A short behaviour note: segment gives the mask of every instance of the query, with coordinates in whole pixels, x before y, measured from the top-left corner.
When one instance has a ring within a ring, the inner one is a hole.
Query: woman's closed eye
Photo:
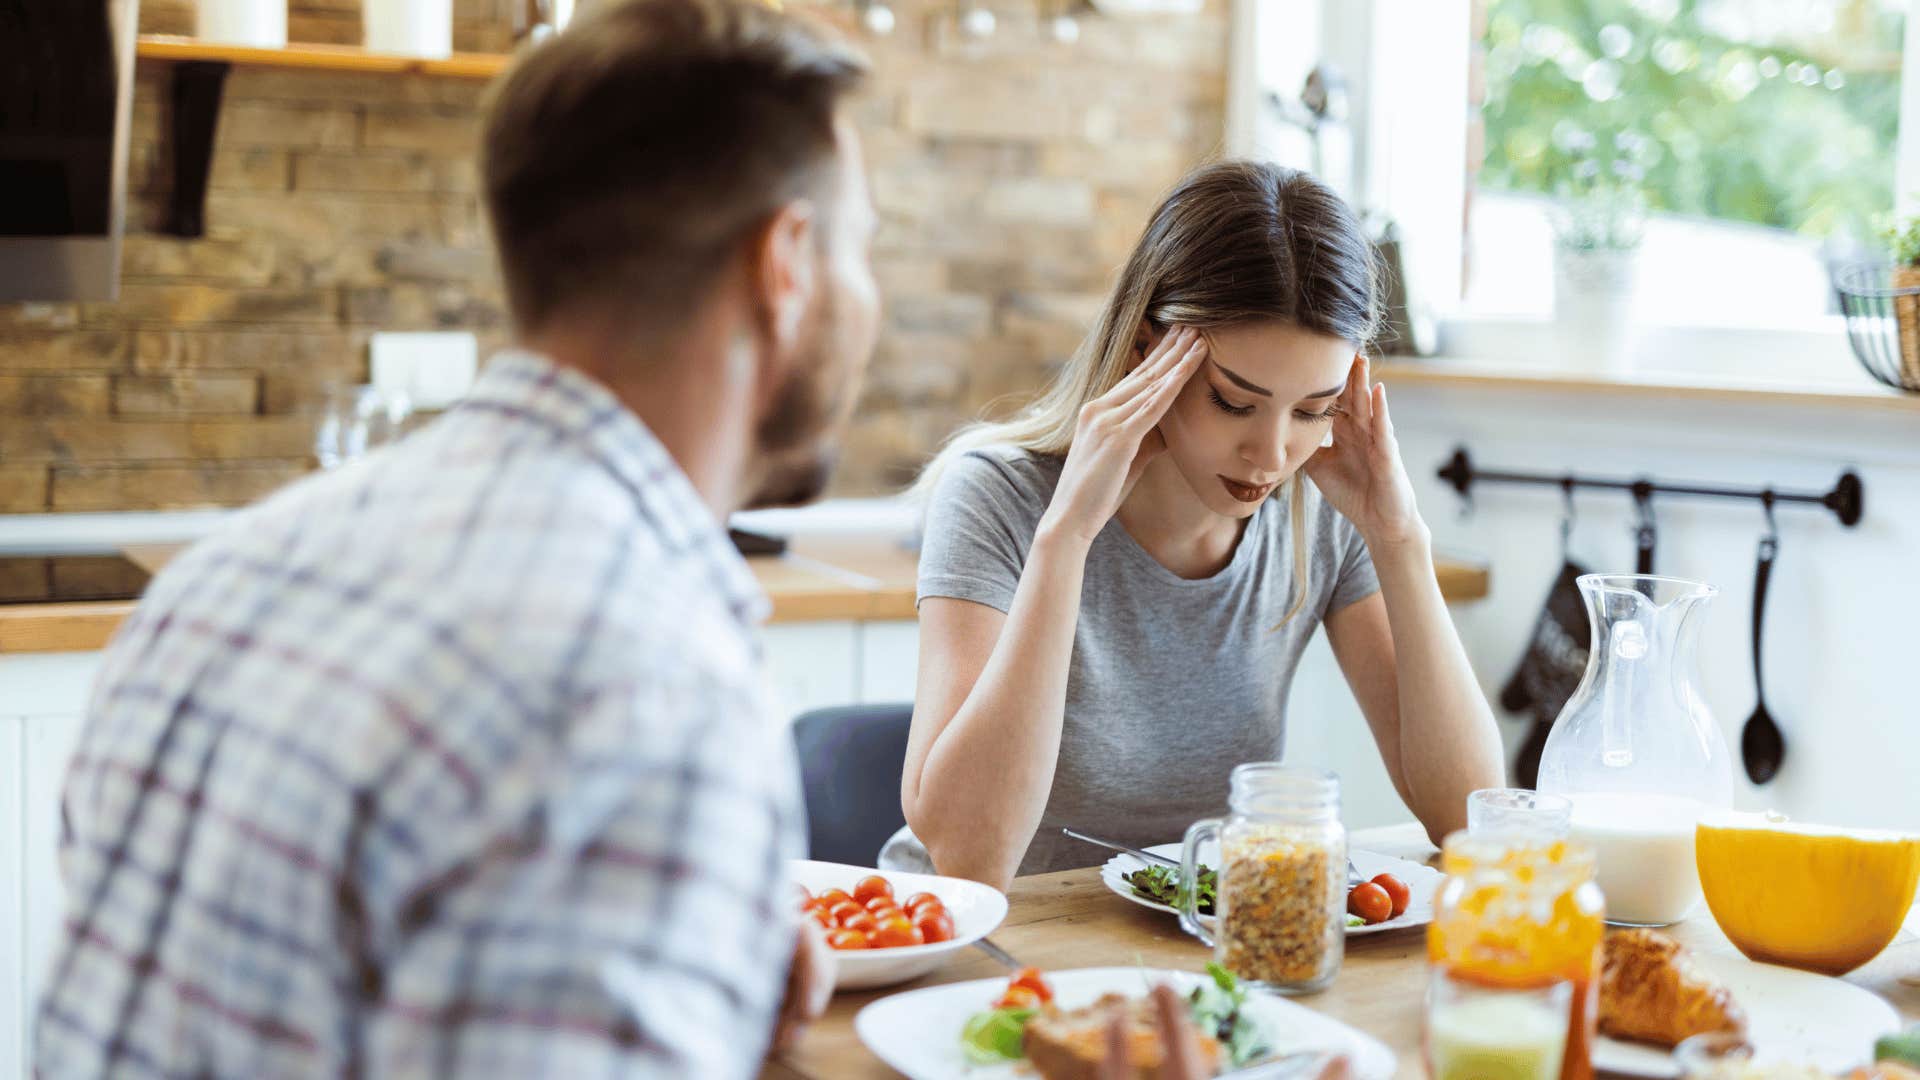
[[[1249,415],[1255,411],[1255,405],[1234,405],[1225,398],[1218,389],[1209,386],[1209,397],[1214,405],[1231,416],[1242,417]],[[1293,411],[1295,418],[1303,422],[1312,423],[1326,423],[1342,413],[1340,407],[1335,403],[1323,411],[1315,411],[1297,408]]]
[[[1217,389],[1209,386],[1209,399],[1221,410],[1233,416],[1245,416],[1250,414],[1255,410],[1253,405],[1236,406],[1227,401]]]

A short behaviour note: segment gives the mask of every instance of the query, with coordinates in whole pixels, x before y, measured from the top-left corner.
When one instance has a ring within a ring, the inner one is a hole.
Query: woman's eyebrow
[[[1271,391],[1249,381],[1245,378],[1220,364],[1213,360],[1214,367],[1240,388],[1252,393],[1268,397],[1273,396]],[[1339,392],[1337,388],[1331,392]]]

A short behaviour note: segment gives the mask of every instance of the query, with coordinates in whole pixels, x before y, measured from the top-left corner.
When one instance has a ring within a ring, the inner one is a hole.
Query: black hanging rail
[[[1627,480],[1581,476],[1573,473],[1555,475],[1483,469],[1474,465],[1465,447],[1458,448],[1448,462],[1437,471],[1463,498],[1469,498],[1475,483],[1509,483],[1558,487],[1569,492],[1577,488],[1626,491],[1642,502],[1656,495],[1669,495],[1756,500],[1767,506],[1783,504],[1817,504],[1833,512],[1844,526],[1853,527],[1861,520],[1864,508],[1864,483],[1852,470],[1844,471],[1832,489],[1823,493],[1730,487],[1721,485],[1667,483],[1643,477]]]

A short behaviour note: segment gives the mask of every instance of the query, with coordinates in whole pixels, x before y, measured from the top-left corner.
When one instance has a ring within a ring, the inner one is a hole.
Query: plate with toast
[[[1157,1060],[1138,1040],[1156,1041],[1158,1036],[1138,1015],[1154,985],[1164,983],[1184,997],[1213,984],[1208,974],[1127,966],[1050,971],[1045,976],[1053,996],[1025,1030],[1026,1058],[987,1065],[969,1059],[962,1042],[969,1023],[1007,989],[1006,978],[983,979],[906,991],[870,1003],[855,1018],[855,1031],[876,1057],[913,1080],[1091,1080],[1099,1075],[1102,1036],[1116,1011],[1129,1018],[1133,1063]],[[1238,1011],[1258,1027],[1266,1048],[1273,1056],[1339,1055],[1355,1080],[1390,1080],[1396,1068],[1395,1054],[1373,1037],[1278,995],[1249,989]],[[1230,1077],[1234,1073],[1216,1048],[1204,1059],[1216,1065],[1215,1076]]]

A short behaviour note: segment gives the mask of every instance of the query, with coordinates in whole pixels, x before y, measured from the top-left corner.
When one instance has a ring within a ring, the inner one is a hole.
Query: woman
[[[1204,166],[1181,182],[1154,213],[1092,333],[1049,390],[1015,420],[961,431],[933,463],[919,486],[929,499],[919,578],[921,661],[903,784],[904,816],[940,871],[1004,887],[1013,876],[1088,864],[1095,853],[1058,833],[1074,825],[1140,845],[1177,839],[1191,821],[1221,812],[1232,765],[1282,757],[1290,679],[1313,630],[1322,623],[1399,793],[1436,840],[1463,823],[1467,793],[1502,780],[1498,732],[1436,587],[1429,541],[1394,441],[1384,387],[1371,384],[1363,349],[1377,326],[1372,250],[1348,208],[1325,186],[1301,172],[1247,161]]]

